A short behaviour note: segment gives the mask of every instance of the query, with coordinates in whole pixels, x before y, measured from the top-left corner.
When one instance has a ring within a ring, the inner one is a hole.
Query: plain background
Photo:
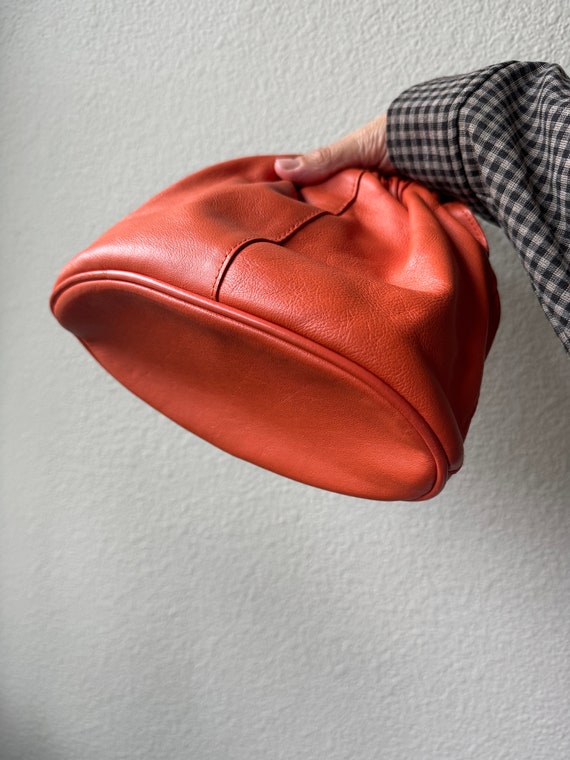
[[[1,371],[0,760],[274,760],[468,760],[562,760],[570,756],[570,448],[568,359],[538,306],[517,257],[499,229],[486,225],[503,300],[503,322],[487,366],[480,404],[467,441],[465,466],[438,498],[423,504],[377,503],[334,495],[285,480],[217,451],[145,406],[104,372],[48,312],[48,293],[62,265],[121,217],[167,185],[198,168],[240,155],[304,151],[335,139],[380,114],[405,87],[439,75],[460,74],[503,60],[544,60],[570,70],[568,0],[502,2],[450,0],[359,2],[106,0],[1,1]]]

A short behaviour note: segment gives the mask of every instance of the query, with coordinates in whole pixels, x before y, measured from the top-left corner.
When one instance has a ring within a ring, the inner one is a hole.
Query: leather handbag
[[[64,267],[50,296],[53,314],[114,377],[143,400],[185,428],[231,454],[285,476],[327,490],[375,500],[422,500],[435,496],[462,464],[464,440],[478,401],[484,363],[499,322],[499,301],[485,236],[470,210],[460,202],[443,198],[412,179],[352,167],[319,184],[302,187],[278,178],[273,167],[275,156],[248,156],[204,168],[165,190],[119,222]]]

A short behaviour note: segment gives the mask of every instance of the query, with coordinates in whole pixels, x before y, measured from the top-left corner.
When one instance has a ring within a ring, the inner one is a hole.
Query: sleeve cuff
[[[466,166],[462,148],[468,128],[464,121],[462,110],[464,105],[486,80],[493,76],[495,72],[517,62],[495,64],[484,69],[460,76],[444,77],[421,83],[403,92],[391,104],[387,113],[387,149],[390,160],[398,171],[442,193],[462,200],[481,216],[493,222],[497,223],[486,202],[486,190],[479,178],[476,167],[473,173]]]

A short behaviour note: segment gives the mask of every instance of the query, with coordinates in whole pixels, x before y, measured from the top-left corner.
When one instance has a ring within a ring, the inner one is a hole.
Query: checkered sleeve
[[[560,66],[548,63],[511,61],[497,64],[465,75],[439,78],[415,86],[402,93],[389,107],[387,117],[387,147],[391,162],[401,172],[445,194],[461,199],[482,217],[500,226],[505,232],[519,255],[542,307],[566,350],[570,355],[570,80]]]

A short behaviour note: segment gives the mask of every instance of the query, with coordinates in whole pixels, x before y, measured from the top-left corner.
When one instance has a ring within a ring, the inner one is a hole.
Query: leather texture
[[[249,156],[208,167],[171,186],[119,222],[65,266],[55,283],[50,302],[54,315],[117,380],[169,418],[227,452],[295,480],[340,493],[377,500],[424,500],[437,494],[463,463],[463,443],[478,401],[484,363],[499,323],[499,299],[484,234],[467,206],[444,199],[413,180],[355,168],[344,170],[318,185],[299,187],[274,175],[274,156]]]

